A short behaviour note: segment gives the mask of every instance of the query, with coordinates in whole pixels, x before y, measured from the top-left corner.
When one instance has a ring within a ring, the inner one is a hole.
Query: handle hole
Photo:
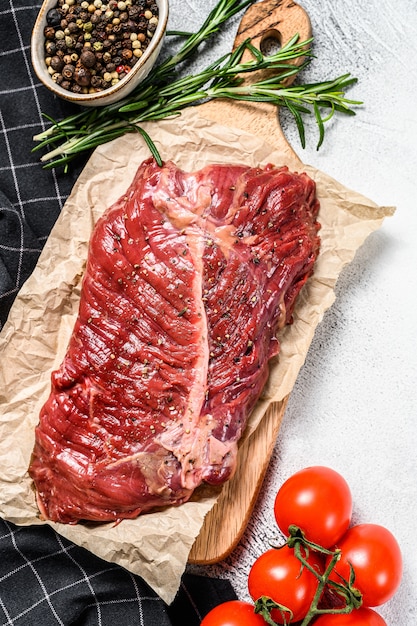
[[[260,50],[264,56],[271,56],[279,51],[282,45],[282,39],[281,34],[278,30],[274,29],[268,29],[263,35],[260,44]]]

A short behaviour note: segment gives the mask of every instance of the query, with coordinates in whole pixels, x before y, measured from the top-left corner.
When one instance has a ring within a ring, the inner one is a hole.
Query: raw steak
[[[29,473],[35,484],[39,509],[44,518],[70,524],[82,520],[105,521],[133,518],[151,508],[184,503],[200,483],[221,484],[232,476],[236,462],[237,444],[268,376],[269,360],[280,351],[276,333],[291,319],[296,297],[312,270],[319,248],[315,183],[305,174],[294,174],[284,167],[251,168],[243,165],[211,165],[193,173],[184,173],[170,161],[160,167],[150,158],[141,165],[129,189],[99,220],[92,235],[82,290],[79,313],[65,358],[57,371],[52,372],[52,389],[40,415]]]

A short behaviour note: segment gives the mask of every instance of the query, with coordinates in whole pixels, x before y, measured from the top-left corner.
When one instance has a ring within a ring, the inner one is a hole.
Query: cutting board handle
[[[263,0],[250,6],[242,17],[234,42],[233,49],[249,38],[253,45],[266,54],[265,48],[269,40],[274,40],[281,46],[285,45],[294,35],[298,34],[300,43],[311,37],[311,26],[309,17],[302,7],[291,0]],[[245,102],[222,100],[214,100],[203,103],[199,108],[199,113],[204,117],[222,125],[240,129],[262,138],[272,145],[274,149],[281,151],[286,161],[296,167],[302,164],[299,158],[287,141],[282,131],[276,106],[269,103]],[[246,51],[243,59],[251,58],[250,52]],[[292,62],[298,65],[302,63],[302,57]],[[285,84],[290,84],[295,77],[288,78]],[[255,78],[259,79],[261,72],[256,74]]]
[[[267,55],[268,44],[282,47],[287,44],[294,35],[298,34],[300,43],[311,37],[311,24],[308,15],[302,7],[290,0],[263,0],[250,6],[246,11],[240,23],[234,43],[234,49],[244,41],[250,38],[252,45]],[[293,62],[298,65],[302,63],[302,59],[297,59]]]

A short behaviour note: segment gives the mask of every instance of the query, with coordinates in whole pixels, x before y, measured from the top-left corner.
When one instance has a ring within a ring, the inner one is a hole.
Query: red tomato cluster
[[[304,533],[308,540],[331,550],[340,549],[341,557],[334,569],[330,578],[337,582],[349,578],[351,564],[355,572],[354,586],[361,592],[364,607],[376,607],[388,601],[398,589],[402,575],[402,556],[398,543],[390,531],[379,525],[366,523],[350,527],[352,510],[352,498],[349,486],[343,477],[335,471],[326,467],[317,466],[304,469],[291,476],[282,486],[276,496],[274,507],[275,519],[281,531],[287,536],[290,524],[298,526]]]
[[[352,507],[352,496],[348,484],[340,474],[327,467],[315,466],[301,470],[289,478],[278,491],[274,504],[274,514],[278,527],[285,536],[290,537],[295,526],[300,530],[310,545],[309,549],[302,545],[302,556],[312,569],[301,565],[293,547],[286,546],[267,550],[254,562],[248,577],[249,593],[254,602],[265,596],[274,602],[269,615],[276,624],[312,623],[316,626],[386,626],[384,619],[371,608],[381,605],[391,598],[397,590],[402,576],[402,556],[398,543],[390,531],[378,524],[367,524],[351,525]],[[219,605],[203,619],[201,626],[261,626],[266,624],[265,618],[254,612],[254,604],[240,601],[233,601]],[[352,568],[355,576],[352,586],[360,592],[362,599],[361,606],[348,614],[332,613],[319,614],[316,609],[327,593],[332,597],[332,582],[343,584],[350,580]],[[326,582],[321,599],[316,597],[320,579],[330,564],[337,549],[341,553]]]

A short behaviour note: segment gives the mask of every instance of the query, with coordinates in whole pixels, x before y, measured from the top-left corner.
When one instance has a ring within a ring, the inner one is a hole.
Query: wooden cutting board
[[[241,538],[253,509],[266,472],[287,404],[288,397],[279,403],[275,403],[270,406],[256,431],[240,446],[236,473],[232,479],[222,487],[217,503],[208,514],[190,553],[189,562],[197,564],[210,564],[222,560],[231,553]],[[301,7],[290,0],[264,0],[251,6],[242,18],[234,44],[234,48],[244,40],[250,38],[253,45],[265,53],[268,46],[283,45],[297,33],[303,42],[311,37],[311,25],[307,14]],[[298,168],[302,163],[285,138],[280,126],[276,106],[263,103],[245,103],[234,101],[211,101],[200,106],[199,111],[202,116],[223,125],[242,129],[267,141],[275,149],[283,153],[283,160],[292,168]]]

